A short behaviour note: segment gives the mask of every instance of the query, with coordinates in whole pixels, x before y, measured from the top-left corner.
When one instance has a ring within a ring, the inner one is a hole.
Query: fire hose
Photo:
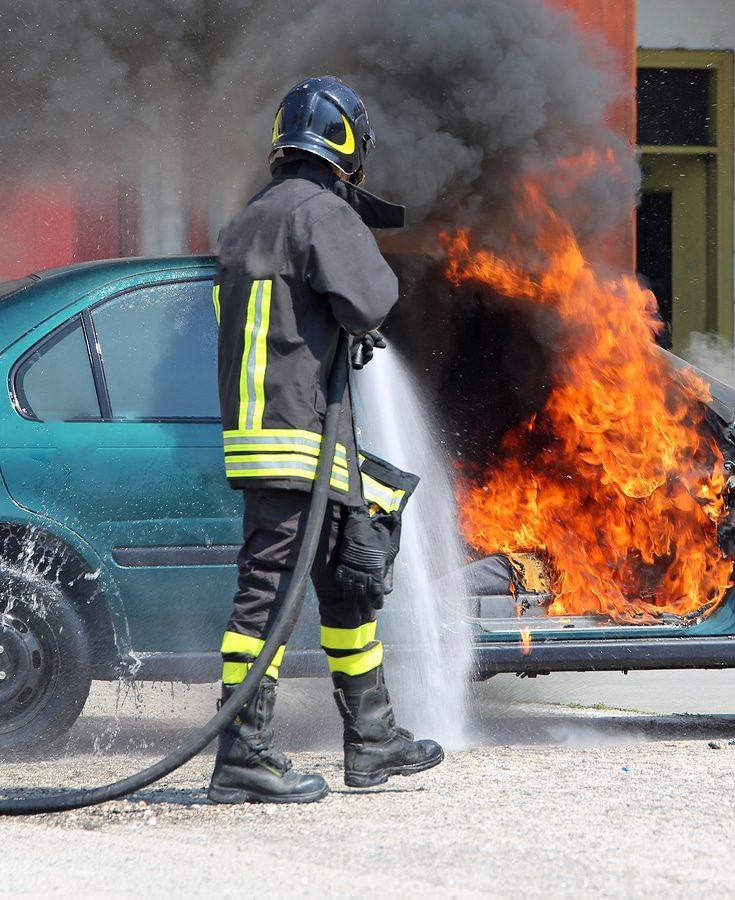
[[[12,798],[0,801],[0,816],[28,815],[69,810],[95,805],[127,796],[161,779],[182,766],[209,745],[235,718],[241,708],[252,700],[264,675],[280,646],[287,643],[302,609],[308,577],[312,567],[325,515],[341,405],[347,380],[348,364],[346,335],[342,333],[329,377],[327,403],[319,456],[303,538],[291,581],[280,610],[267,636],[263,647],[243,681],[213,717],[188,740],[168,755],[151,766],[119,781],[94,788],[74,790],[48,797]]]

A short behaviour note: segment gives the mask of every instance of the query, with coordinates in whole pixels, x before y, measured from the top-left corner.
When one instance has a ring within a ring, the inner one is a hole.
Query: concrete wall
[[[723,49],[735,49],[735,0],[637,0],[637,42],[640,47],[649,48]]]
[[[637,43],[639,47],[649,49],[735,50],[735,0],[637,0]]]

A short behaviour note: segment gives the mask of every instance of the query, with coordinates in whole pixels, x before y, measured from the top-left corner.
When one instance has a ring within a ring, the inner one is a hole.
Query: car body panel
[[[69,523],[76,532],[85,534],[96,555],[109,567],[116,566],[115,581],[126,612],[133,646],[142,649],[194,649],[201,627],[201,590],[209,591],[204,596],[222,595],[231,582],[226,565],[203,570],[203,586],[195,585],[186,568],[118,568],[111,555],[115,547],[231,543],[238,541],[239,515],[237,500],[221,476],[221,432],[218,423],[108,421],[36,421],[16,416],[3,426],[2,472],[9,494],[19,505],[52,521]],[[36,315],[48,313],[41,323],[23,334],[0,358],[16,360],[38,341],[40,329],[50,333],[83,309],[132,289],[197,277],[212,280],[212,265],[180,268],[176,266],[92,284],[89,269],[83,271],[84,283],[73,290],[93,288],[54,311],[49,307],[31,310]],[[176,604],[178,634],[172,634],[170,610],[172,602]],[[69,282],[59,275],[49,277],[47,284],[62,281],[55,294]]]
[[[88,543],[76,532],[64,524],[32,512],[13,502],[9,495],[0,469],[0,488],[4,489],[0,495],[0,523],[31,529],[32,539],[43,540],[47,534],[57,538],[74,552],[87,566],[90,576],[101,589],[113,626],[115,642],[123,668],[129,668],[135,664],[127,621],[127,615],[120,596],[116,580],[102,559]]]
[[[569,624],[563,628],[545,629],[542,623],[534,627],[531,632],[533,641],[570,641],[572,633],[576,640],[627,640],[679,637],[691,635],[697,637],[735,635],[735,592],[730,592],[719,608],[711,614],[690,625],[672,624],[665,625],[651,624],[636,624],[614,625],[600,623],[590,627],[574,623],[575,616],[568,616]],[[475,638],[479,643],[496,642],[500,643],[518,639],[520,628],[528,626],[528,621],[519,620],[516,627],[499,630],[495,626],[491,632],[478,623]],[[491,625],[491,620],[487,620],[487,625]]]
[[[185,653],[218,646],[231,603],[236,578],[235,557],[241,538],[242,497],[230,489],[224,476],[221,427],[218,421],[39,421],[22,416],[5,393],[1,415],[0,477],[7,493],[0,500],[0,521],[31,524],[68,542],[96,572],[112,607],[119,648],[124,652]],[[205,281],[208,295],[214,270],[213,257],[175,258],[158,260],[128,260],[83,264],[45,273],[2,301],[0,331],[6,344],[0,355],[0,378],[10,387],[15,365],[45,337],[82,312],[121,295],[153,286]],[[305,617],[291,641],[295,648],[318,642],[318,623],[313,615]],[[143,552],[154,547],[170,551],[150,561]]]

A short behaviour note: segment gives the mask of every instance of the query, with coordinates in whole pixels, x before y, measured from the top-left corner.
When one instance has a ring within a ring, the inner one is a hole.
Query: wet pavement
[[[729,712],[734,681],[727,671],[622,675],[553,676],[529,681],[502,675],[472,689],[469,748],[449,753],[441,767],[411,778],[396,778],[376,789],[356,791],[342,785],[339,729],[327,680],[283,681],[277,715],[279,739],[299,767],[321,771],[333,791],[323,802],[302,807],[216,806],[205,799],[213,757],[212,748],[163,781],[128,799],[74,812],[0,821],[0,858],[5,896],[108,897],[241,897],[256,890],[260,897],[353,898],[457,897],[731,897],[735,865],[729,849],[735,817],[730,798],[735,782],[735,716]],[[212,711],[217,690],[214,686],[143,685],[136,690],[97,684],[61,755],[4,762],[0,768],[0,793],[35,797],[49,789],[105,783],[148,765],[187,737]]]
[[[472,686],[468,707],[468,724],[461,750],[478,746],[533,744],[557,744],[565,746],[594,741],[626,743],[651,740],[679,740],[735,737],[735,670],[714,671],[605,673],[559,673],[528,680],[505,674]],[[84,711],[63,747],[69,753],[120,753],[132,750],[165,753],[213,714],[218,693],[217,685],[180,685],[143,683],[132,686],[96,682]],[[342,737],[328,679],[284,679],[280,685],[275,723],[281,742],[290,750],[338,750]],[[399,718],[410,718],[410,711],[401,708],[400,691],[395,703]]]

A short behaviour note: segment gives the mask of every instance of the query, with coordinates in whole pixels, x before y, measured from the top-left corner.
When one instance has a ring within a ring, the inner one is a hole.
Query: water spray
[[[468,685],[471,678],[472,656],[469,635],[460,624],[465,611],[464,600],[467,592],[464,579],[465,551],[456,526],[457,517],[452,460],[439,438],[442,424],[430,414],[430,402],[392,345],[381,351],[380,366],[368,367],[353,380],[353,396],[358,426],[365,429],[360,440],[361,446],[405,470],[421,472],[421,482],[411,499],[412,513],[404,518],[400,551],[395,570],[396,603],[391,604],[391,635],[406,649],[397,665],[389,657],[386,664],[395,698],[412,731],[431,733],[449,749],[464,749],[470,741],[468,714]],[[451,630],[446,626],[447,610],[452,609],[455,623]]]
[[[10,816],[48,813],[88,807],[124,797],[150,785],[179,768],[203,750],[234,720],[241,708],[252,700],[264,675],[280,646],[287,643],[300,614],[303,605],[307,580],[312,567],[326,510],[333,459],[336,447],[337,431],[342,400],[347,381],[348,363],[346,334],[342,332],[329,378],[327,402],[320,452],[303,539],[289,587],[280,610],[260,652],[243,681],[213,717],[186,742],[154,765],[121,780],[95,788],[70,791],[64,794],[23,799],[15,798],[0,801],[0,815]]]

